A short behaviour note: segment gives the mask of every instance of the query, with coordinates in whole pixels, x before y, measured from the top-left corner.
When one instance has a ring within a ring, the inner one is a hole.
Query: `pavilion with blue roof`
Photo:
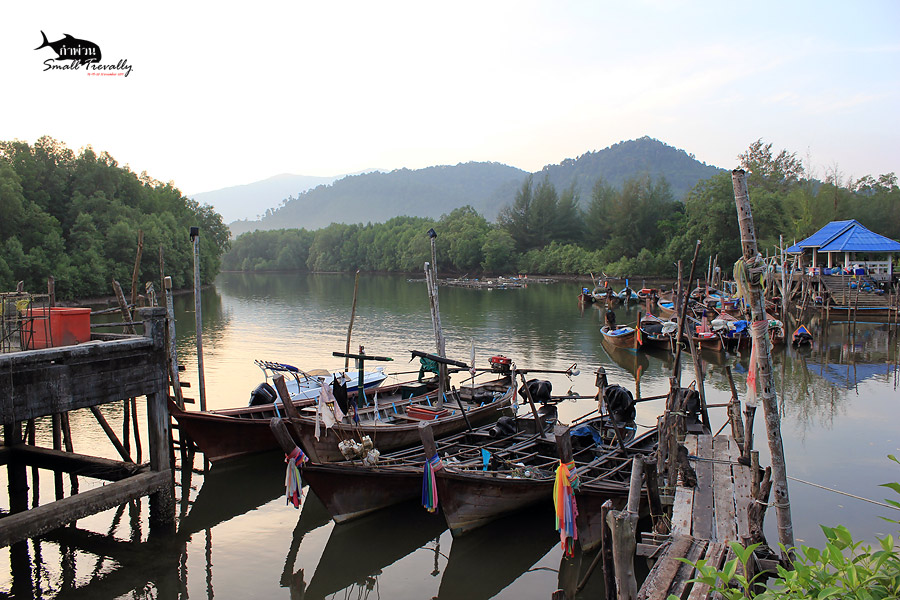
[[[867,269],[869,275],[874,279],[891,281],[893,276],[892,262],[893,254],[900,252],[900,242],[870,231],[856,220],[847,220],[843,221],[832,221],[807,238],[786,249],[787,253],[802,255],[805,251],[810,250],[812,255],[811,262],[813,268],[819,267],[817,259],[818,255],[823,253],[827,254],[827,268],[834,268],[834,254],[844,254],[843,268],[850,268],[853,263]],[[878,261],[870,260],[857,260],[856,254],[870,255],[875,253],[888,255],[885,260]]]

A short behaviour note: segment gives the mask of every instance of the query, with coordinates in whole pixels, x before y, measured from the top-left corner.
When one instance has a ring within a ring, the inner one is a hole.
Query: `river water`
[[[499,521],[454,540],[439,515],[432,516],[416,505],[403,506],[336,527],[315,497],[308,493],[299,512],[283,501],[283,456],[266,454],[205,470],[201,456],[176,476],[177,532],[151,536],[146,499],[78,521],[76,526],[0,551],[0,598],[374,598],[466,600],[485,598],[546,599],[558,588],[571,588],[583,575],[594,555],[563,559],[549,505]],[[813,317],[808,324],[817,338],[812,350],[802,353],[788,347],[775,350],[774,359],[790,488],[795,537],[798,543],[822,544],[820,525],[846,524],[858,538],[868,540],[897,530],[878,516],[897,518],[896,510],[796,481],[802,480],[872,500],[895,499],[882,483],[900,480],[900,469],[885,457],[900,453],[897,330],[883,323],[829,324]],[[253,359],[281,361],[307,368],[341,368],[344,362],[330,353],[345,350],[354,281],[351,275],[268,274],[260,275],[226,273],[202,294],[203,342],[207,402],[210,409],[244,405],[262,376]],[[559,282],[503,291],[440,287],[440,311],[450,357],[468,361],[473,343],[478,367],[494,354],[510,356],[520,368],[563,370],[576,363],[580,376],[549,375],[554,394],[594,395],[594,370],[603,365],[610,379],[645,397],[666,393],[672,361],[663,353],[606,352],[600,338],[601,310],[576,304],[582,282]],[[408,350],[433,351],[434,339],[425,284],[399,276],[361,275],[351,349],[394,358],[385,368],[390,374],[416,370]],[[189,397],[199,398],[192,295],[176,296],[177,340]],[[702,355],[709,403],[726,403],[731,395],[724,367],[731,366],[742,399],[749,355],[708,356]],[[75,451],[116,458],[116,454],[89,411],[71,414]],[[594,409],[593,400],[567,400],[559,406],[560,419],[567,422]],[[35,491],[45,503],[54,497],[53,473],[43,471],[36,487],[29,472],[29,504]],[[652,427],[663,407],[662,400],[638,404],[638,424]],[[602,574],[595,572],[578,598],[595,598],[602,593]],[[769,464],[761,411],[754,429],[763,464]],[[102,407],[113,426],[121,429],[122,409],[119,403]],[[618,323],[632,323],[637,312],[617,307]],[[724,409],[710,409],[714,429],[725,423]],[[766,520],[768,540],[777,543],[772,510]],[[49,446],[49,423],[39,422],[38,438]],[[686,355],[683,384],[693,381],[693,365]],[[80,478],[82,491],[100,483]],[[0,506],[9,506],[4,484]]]

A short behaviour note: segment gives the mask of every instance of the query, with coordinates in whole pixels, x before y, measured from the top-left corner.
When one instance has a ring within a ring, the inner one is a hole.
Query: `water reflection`
[[[378,584],[378,579],[388,567],[419,550],[435,552],[435,561],[440,552],[426,547],[434,540],[439,540],[441,534],[447,527],[442,515],[428,513],[416,502],[395,506],[351,522],[335,525],[303,596],[307,600],[323,599],[339,592],[345,597],[366,597]],[[430,569],[432,576],[439,574],[439,569]]]

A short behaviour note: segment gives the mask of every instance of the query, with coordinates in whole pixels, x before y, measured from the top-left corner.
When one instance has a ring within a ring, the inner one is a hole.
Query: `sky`
[[[110,154],[122,165],[175,185],[187,195],[252,182],[283,173],[330,176],[376,168],[386,170],[492,160],[530,171],[646,135],[693,154],[699,160],[725,169],[738,166],[737,156],[758,139],[796,154],[819,179],[836,170],[844,179],[900,171],[900,1],[747,2],[603,1],[309,2],[305,0],[242,2],[47,2],[6,2],[0,17],[0,50],[4,59],[0,97],[0,140],[34,141],[46,134],[77,150],[87,145]],[[47,65],[72,65],[42,44],[42,30],[51,43],[68,35],[98,44],[105,71],[47,69]]]

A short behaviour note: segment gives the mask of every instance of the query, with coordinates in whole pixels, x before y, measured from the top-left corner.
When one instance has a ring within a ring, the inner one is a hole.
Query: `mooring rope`
[[[805,484],[835,493],[874,504],[880,506],[900,511],[900,507],[894,506],[870,499],[831,488],[791,476],[785,476],[790,480]],[[720,459],[705,458],[689,454],[688,459],[693,461],[697,461],[731,465],[741,465],[741,463],[733,461]],[[775,505],[772,502],[770,506]]]

